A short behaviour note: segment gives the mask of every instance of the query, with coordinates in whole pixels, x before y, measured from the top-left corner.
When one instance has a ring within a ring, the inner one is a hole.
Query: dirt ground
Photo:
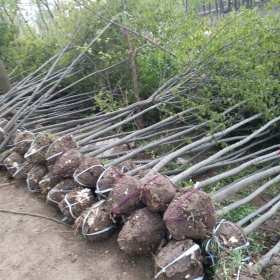
[[[105,241],[91,243],[84,239],[80,233],[75,234],[73,229],[46,219],[24,215],[20,215],[0,212],[0,279],[19,280],[17,279],[44,280],[60,279],[75,280],[134,280],[153,279],[154,275],[154,261],[152,257],[148,258],[131,258],[119,249],[117,242],[118,233],[115,233],[112,237]],[[43,215],[61,220],[63,215],[45,204],[45,199],[37,194],[30,193],[24,181],[8,181],[6,172],[0,171],[0,209],[4,209],[38,214]]]

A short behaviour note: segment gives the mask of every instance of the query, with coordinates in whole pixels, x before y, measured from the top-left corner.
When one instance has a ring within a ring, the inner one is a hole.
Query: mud
[[[46,151],[49,146],[53,141],[54,140],[50,137],[46,136],[43,134],[38,134],[34,140],[33,141],[27,153],[25,153],[24,157],[25,157],[27,161],[31,162],[34,164],[44,164],[46,163],[45,154]]]
[[[45,165],[35,165],[27,175],[27,182],[28,188],[31,192],[36,191],[41,191],[39,184],[39,183],[42,179],[48,172],[48,171]]]
[[[46,199],[46,203],[49,205],[53,206],[58,209],[58,205],[63,199],[65,195],[75,188],[77,187],[72,179],[63,179],[62,181],[57,184],[49,191]]]
[[[29,149],[34,139],[34,134],[28,131],[23,131],[25,132],[18,133],[15,135],[14,144],[14,150],[22,155],[24,155]]]
[[[74,177],[75,181],[82,186],[87,187],[95,187],[96,185],[97,180],[104,170],[101,160],[97,158],[91,157],[92,158],[88,158],[84,159],[77,169],[75,170]]]
[[[164,220],[167,228],[174,239],[178,240],[182,240],[187,238],[194,239],[202,239],[210,237],[213,233],[213,229],[215,225],[217,220],[214,205],[210,196],[204,192],[197,189],[187,188],[189,189],[183,189],[178,193],[176,195],[168,207],[164,215]]]
[[[111,209],[112,213],[116,216],[126,216],[130,214],[137,209],[144,207],[140,197],[141,185],[134,177],[128,175],[120,174],[115,174],[115,183],[113,188],[109,195],[109,200],[108,200],[111,205]]]
[[[88,208],[84,211],[82,213],[75,222],[75,227],[82,232],[82,234],[87,240],[92,241],[103,240],[107,239],[112,235],[114,231],[115,225],[109,214],[107,202],[103,200],[93,204],[92,206]]]
[[[195,279],[203,276],[204,272],[203,268],[201,251],[198,246],[192,247],[196,245],[191,239],[187,239],[182,241],[177,241],[173,240],[168,243],[167,246],[163,247],[158,254],[155,259],[155,263],[156,275],[158,275],[157,279],[166,280],[170,279],[174,280],[189,279]],[[188,255],[183,257],[171,265],[169,267],[168,265],[188,250],[191,248],[199,248],[194,251]],[[156,274],[161,271],[164,267],[165,268],[160,275]]]
[[[155,253],[165,234],[165,228],[164,223],[160,214],[150,211],[147,207],[145,208],[136,210],[128,219],[124,226],[119,234],[117,241],[121,249],[129,255],[149,255]]]
[[[77,148],[77,144],[75,140],[69,135],[64,135],[54,141],[48,148],[45,156],[48,163],[48,164],[53,165],[61,153],[67,150]]]
[[[169,178],[166,177],[162,175],[156,175],[143,186],[143,189],[141,194],[142,196],[142,200],[147,206],[151,211],[158,212],[164,212],[168,207],[172,200],[175,196],[176,194],[176,190]]]
[[[59,178],[68,178],[72,177],[75,171],[79,166],[83,160],[83,156],[78,150],[70,149],[61,154],[57,160],[56,161],[52,169],[53,174]]]
[[[63,214],[70,220],[74,220],[78,218],[86,208],[90,207],[94,202],[94,198],[93,197],[90,189],[88,189],[79,187],[75,189],[74,189],[65,195],[61,202],[60,202],[58,206]]]

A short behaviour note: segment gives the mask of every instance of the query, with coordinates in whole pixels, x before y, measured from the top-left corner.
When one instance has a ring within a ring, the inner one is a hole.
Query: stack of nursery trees
[[[25,61],[14,68],[10,83],[2,66],[0,70],[0,84],[3,94],[0,99],[0,160],[15,180],[26,180],[29,191],[40,193],[46,197],[47,204],[58,208],[88,240],[94,241],[109,238],[117,227],[122,227],[118,236],[118,245],[129,255],[155,254],[156,279],[204,279],[203,255],[210,265],[215,265],[215,279],[242,279],[262,279],[257,268],[267,266],[271,254],[279,251],[280,242],[253,267],[247,264],[249,260],[247,235],[275,214],[280,206],[280,194],[262,207],[236,223],[221,219],[224,214],[248,203],[280,179],[279,154],[279,65],[280,35],[278,14],[260,14],[258,9],[248,10],[242,8],[220,21],[198,18],[191,6],[186,10],[181,1],[172,4],[155,1],[141,1],[142,6],[130,1],[84,4],[78,1],[49,11],[49,34],[56,25],[57,42],[44,63],[23,71]],[[254,183],[263,180],[267,181],[246,197],[226,205],[225,200]],[[67,14],[66,23],[78,16],[80,22],[71,29],[57,20],[61,13]],[[220,185],[223,179],[237,174],[248,169],[247,175],[227,185]],[[22,38],[7,44],[7,54],[3,61],[8,61]],[[226,171],[216,175],[208,171],[226,166]],[[85,19],[96,23],[93,30],[85,23]],[[251,166],[258,166],[257,171],[250,172]],[[25,28],[33,33],[27,21]],[[46,47],[51,37],[46,35],[46,40]],[[191,179],[198,179],[193,187]],[[262,215],[250,223],[258,214]]]

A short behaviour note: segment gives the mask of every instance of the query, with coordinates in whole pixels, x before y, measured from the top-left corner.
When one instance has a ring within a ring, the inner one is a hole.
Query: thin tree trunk
[[[3,63],[2,62],[0,58],[0,87],[2,91],[2,94],[5,94],[12,88],[11,85],[10,81],[5,68]]]

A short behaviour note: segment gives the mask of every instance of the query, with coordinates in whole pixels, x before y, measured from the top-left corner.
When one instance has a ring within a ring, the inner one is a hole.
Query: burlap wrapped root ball
[[[103,171],[103,172],[100,176],[96,184],[96,194],[100,195],[104,197],[107,197],[109,193],[112,189],[114,186],[117,174],[122,175],[125,173],[122,173],[120,169],[117,167],[112,166]]]
[[[85,209],[89,207],[94,203],[94,199],[92,195],[92,193],[90,189],[79,187],[75,189],[66,194],[63,199],[58,205],[62,213],[71,220],[77,219],[82,213]]]
[[[102,164],[101,160],[97,158],[92,157],[90,158],[83,159],[83,160],[79,166],[75,171],[73,176],[75,181],[80,185],[86,187],[95,187],[98,179],[105,169]]]
[[[167,280],[171,279],[173,280],[190,279],[196,279],[204,275],[203,264],[202,265],[203,258],[199,246],[189,239],[184,240],[180,241],[171,240],[166,246],[162,248],[158,254],[155,259],[155,264],[156,274],[155,279]]]
[[[34,164],[42,164],[46,163],[45,154],[46,151],[49,146],[53,141],[53,139],[49,136],[47,136],[41,133],[37,135],[33,141],[29,149],[25,154],[24,156],[26,160]]]
[[[39,184],[39,183],[42,179],[48,172],[48,171],[45,165],[35,165],[30,171],[27,175],[27,184],[29,191],[34,192],[41,192],[41,190]]]
[[[155,253],[165,234],[165,226],[162,220],[162,216],[158,213],[153,212],[146,208],[139,209],[132,213],[128,220],[124,225],[118,237],[117,241],[121,249],[130,255],[145,255]]]
[[[170,180],[170,179],[162,175],[156,175],[150,180],[145,184],[144,184],[141,195],[142,196],[142,200],[147,206],[150,210],[156,212],[165,211],[172,200],[175,196],[176,195],[176,191],[175,187],[171,181]]]
[[[113,234],[114,228],[114,222],[110,217],[110,213],[108,210],[108,206],[106,200],[102,200],[95,203],[84,211],[82,213],[75,221],[75,227],[80,230],[85,238],[91,241],[104,240],[108,238]]]
[[[219,221],[213,231],[213,236],[205,242],[205,250],[208,255],[215,258],[211,260],[215,260],[220,251],[227,251],[229,252],[233,250],[245,249],[249,246],[249,242],[246,234],[241,227],[234,223],[224,220]]]
[[[59,178],[67,178],[72,177],[75,171],[81,163],[83,159],[83,155],[77,150],[71,149],[62,153],[58,159],[56,161],[52,169],[53,174]]]
[[[34,139],[34,134],[28,131],[24,131],[16,134],[14,140],[14,151],[18,152],[19,154],[24,155],[29,149]]]
[[[47,195],[50,190],[57,185],[58,181],[58,179],[54,176],[52,172],[48,172],[45,176],[43,176],[39,183],[39,188],[40,188],[42,192],[40,193],[43,195]]]
[[[217,221],[215,209],[214,205],[210,196],[204,192],[197,189],[187,188],[189,189],[183,189],[178,193],[176,195],[168,207],[164,214],[164,220],[167,228],[174,239],[178,240],[182,240],[187,238],[192,239],[202,239],[210,237],[213,233],[213,229]]]
[[[140,198],[141,184],[133,177],[128,175],[122,174],[115,174],[115,183],[113,188],[109,195],[109,199],[108,200],[111,205],[111,212],[116,216],[126,216],[130,214],[137,209],[145,207]]]
[[[61,153],[67,150],[77,148],[77,142],[69,135],[67,134],[60,137],[54,141],[53,142],[48,148],[46,152],[45,157],[48,163],[48,164],[53,165],[58,157],[59,157]]]
[[[18,153],[14,152],[8,156],[3,160],[3,164],[7,169],[9,173],[10,173],[12,177],[14,173],[19,169],[21,165],[24,161],[24,160],[23,156]]]
[[[73,180],[71,179],[63,179],[57,184],[49,191],[47,196],[46,201],[47,204],[56,207],[54,208],[58,208],[59,203],[61,202],[67,193],[68,193],[77,187]]]

